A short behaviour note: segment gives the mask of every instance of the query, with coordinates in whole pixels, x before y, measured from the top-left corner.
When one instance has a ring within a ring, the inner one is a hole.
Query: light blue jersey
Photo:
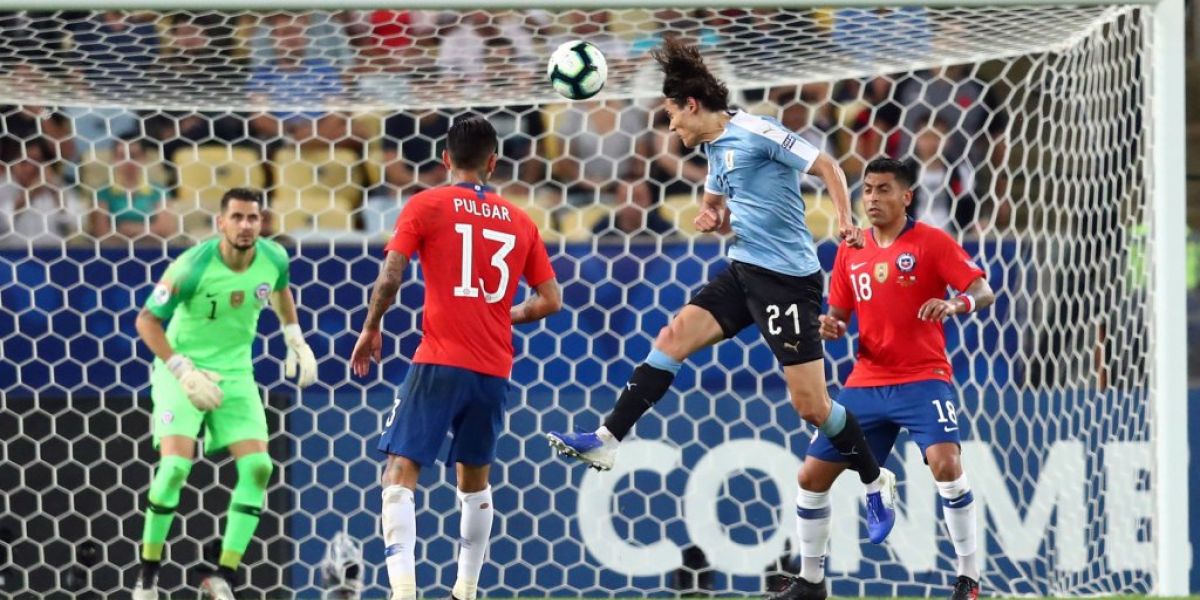
[[[723,134],[704,146],[709,168],[704,190],[724,196],[731,211],[731,225],[736,237],[728,254],[731,259],[792,276],[808,276],[820,270],[812,236],[806,224],[805,207],[800,191],[799,176],[806,173],[819,154],[819,150],[786,128],[775,119],[756,116],[739,111],[733,114]]]

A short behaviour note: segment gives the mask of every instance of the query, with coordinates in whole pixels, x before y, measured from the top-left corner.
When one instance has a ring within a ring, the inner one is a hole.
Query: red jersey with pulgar
[[[524,212],[485,186],[467,183],[431,189],[414,195],[401,211],[393,236],[384,250],[418,256],[425,283],[423,337],[412,362],[454,366],[489,375],[508,378],[513,362],[512,327],[510,311],[519,278],[523,277],[532,288],[551,279],[555,276],[537,226]]]

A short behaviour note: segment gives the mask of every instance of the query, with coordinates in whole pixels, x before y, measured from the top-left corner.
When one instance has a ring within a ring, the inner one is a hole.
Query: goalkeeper
[[[273,465],[267,453],[267,426],[264,406],[253,376],[251,352],[261,311],[269,303],[279,316],[288,348],[284,373],[306,387],[316,379],[316,361],[299,328],[295,303],[288,286],[288,254],[278,243],[260,238],[263,204],[261,192],[236,187],[224,193],[217,222],[219,235],[186,251],[170,265],[137,318],[137,332],[156,357],[151,377],[153,443],[162,452],[148,494],[141,549],[141,572],[133,596],[134,600],[157,599],[156,580],[170,526],[195,455],[196,439],[203,429],[206,455],[227,449],[235,459],[238,478],[230,502],[217,574],[202,581],[202,596],[216,600],[233,600],[237,568],[258,523]]]

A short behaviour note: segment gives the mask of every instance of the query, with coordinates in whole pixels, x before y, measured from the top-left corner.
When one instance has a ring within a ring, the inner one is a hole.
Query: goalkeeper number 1
[[[304,387],[316,381],[316,358],[302,336],[289,283],[287,253],[278,243],[260,238],[263,203],[261,192],[237,187],[224,193],[217,222],[218,235],[185,251],[169,266],[136,320],[139,335],[156,357],[151,377],[153,442],[161,454],[147,497],[141,552],[142,569],[133,595],[135,600],[158,598],[156,582],[165,542],[185,482],[193,462],[197,438],[203,429],[206,455],[227,449],[235,460],[238,477],[231,498],[217,574],[204,580],[200,588],[207,598],[233,600],[238,566],[257,525],[273,467],[267,452],[268,435],[264,405],[253,376],[252,351],[259,315],[269,302],[281,321],[287,348],[285,374]]]

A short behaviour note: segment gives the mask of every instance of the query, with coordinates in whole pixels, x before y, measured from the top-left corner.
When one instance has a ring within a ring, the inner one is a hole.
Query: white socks
[[[941,499],[946,526],[957,556],[956,567],[958,575],[964,575],[976,581],[980,580],[980,571],[977,561],[977,518],[976,507],[965,473],[953,482],[935,482]]]
[[[607,443],[612,442],[616,442],[616,437],[603,425],[597,429],[595,433],[603,442]]]
[[[414,550],[416,533],[414,491],[402,486],[394,485],[384,489],[382,495],[383,501],[381,519],[385,545],[386,565],[392,590],[392,600],[416,600],[416,591]]]
[[[829,492],[810,492],[798,486],[796,502],[797,512],[797,529],[800,540],[800,551],[802,562],[801,577],[811,583],[818,583],[824,580],[824,561],[830,536],[831,524]]]
[[[457,492],[461,507],[460,533],[457,578],[453,590],[453,596],[459,600],[476,600],[479,577],[489,542],[494,513],[490,486],[481,491],[472,493]]]

